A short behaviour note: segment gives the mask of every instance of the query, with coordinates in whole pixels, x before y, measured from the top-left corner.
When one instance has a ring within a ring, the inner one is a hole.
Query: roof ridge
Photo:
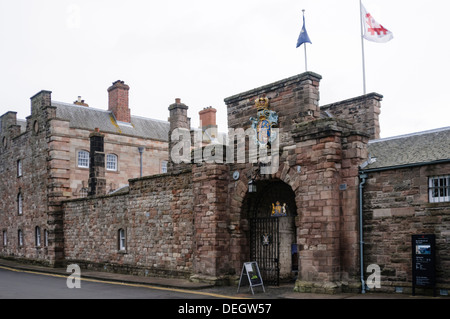
[[[376,140],[373,140],[369,141],[369,144],[373,144],[375,143],[393,140],[423,135],[441,132],[446,131],[450,131],[450,126],[446,127],[445,127],[434,129],[423,131],[406,134],[395,136],[385,138],[381,138]]]
[[[93,107],[88,107],[65,102],[57,101],[52,100],[52,105],[55,106],[61,105],[64,106],[77,108],[85,110],[92,110],[112,114],[112,111],[97,108]],[[132,113],[131,117],[134,118],[159,122],[166,124],[167,122],[167,124],[170,122],[162,120],[146,117],[138,115],[133,115]],[[54,102],[57,105],[53,105]]]
[[[52,106],[59,106],[57,105],[53,105],[53,103],[58,104],[65,106],[77,108],[81,109],[90,110],[99,111],[107,113],[112,113],[111,111],[97,108],[91,107],[90,106],[88,107],[80,105],[64,102],[57,101],[51,100]]]

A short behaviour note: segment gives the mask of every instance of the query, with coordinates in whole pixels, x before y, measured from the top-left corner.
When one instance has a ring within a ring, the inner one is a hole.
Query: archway
[[[265,283],[273,285],[279,285],[280,281],[293,281],[297,275],[298,269],[297,235],[296,233],[295,218],[297,214],[297,209],[295,201],[295,193],[289,185],[280,180],[261,180],[256,183],[257,192],[248,194],[247,210],[250,229],[249,235],[250,257],[252,261],[257,261]]]

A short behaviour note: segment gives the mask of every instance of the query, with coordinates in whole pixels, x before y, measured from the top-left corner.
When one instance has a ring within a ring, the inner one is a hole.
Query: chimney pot
[[[79,95],[76,101],[74,101],[75,106],[76,105],[88,107],[90,106],[84,102],[86,101],[81,99],[83,98],[80,96]]]

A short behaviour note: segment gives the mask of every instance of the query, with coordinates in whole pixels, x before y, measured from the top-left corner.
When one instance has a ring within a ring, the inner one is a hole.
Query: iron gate
[[[252,261],[256,261],[258,264],[264,284],[278,286],[280,281],[279,250],[279,218],[255,218],[250,220],[251,228],[250,236],[251,250],[250,248]]]

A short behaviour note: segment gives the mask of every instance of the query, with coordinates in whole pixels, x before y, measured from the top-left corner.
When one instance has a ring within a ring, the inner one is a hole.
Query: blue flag
[[[297,42],[297,48],[301,46],[301,45],[305,43],[309,43],[312,44],[311,40],[310,39],[306,30],[305,23],[305,16],[303,16],[303,27],[301,31],[300,35]]]

